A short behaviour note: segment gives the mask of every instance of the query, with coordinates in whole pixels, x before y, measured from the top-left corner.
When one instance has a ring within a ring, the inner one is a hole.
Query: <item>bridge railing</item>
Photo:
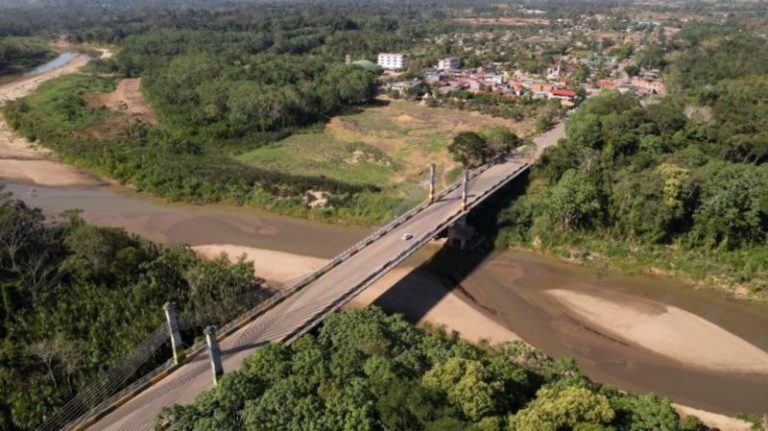
[[[346,294],[342,295],[334,301],[319,314],[286,336],[283,341],[289,344],[310,330],[326,318],[329,314],[333,313],[359,293],[371,285],[387,272],[407,258],[434,238],[441,232],[456,222],[466,212],[459,210],[450,217],[439,224],[434,228],[414,241],[404,250],[384,264],[377,270],[369,275],[363,280],[349,290]],[[475,197],[470,204],[470,208],[475,207],[514,178],[521,172],[528,168],[530,163],[525,162],[509,175],[501,179],[491,187]],[[490,166],[486,165],[480,172],[486,170]]]
[[[37,431],[70,430],[83,430],[104,416],[171,373],[178,366],[170,359],[160,366],[128,385],[111,383],[108,391],[99,391],[100,401],[91,395],[87,404],[83,403],[79,400],[80,393],[52,417],[37,429]],[[295,283],[278,291],[267,298],[262,298],[256,305],[221,327],[217,332],[217,338],[224,339],[282,301],[305,287],[425,209],[432,203],[428,199],[423,202],[400,215],[345,250],[323,266]],[[421,238],[361,284],[352,288],[351,292],[358,292],[380,277],[386,269],[400,262],[448,226],[442,223],[425,238]],[[186,362],[190,361],[206,350],[206,344],[200,340],[185,350]],[[435,203],[461,186],[462,180],[460,179],[437,193],[434,198]],[[495,160],[469,171],[468,176],[470,180],[496,164]],[[289,342],[305,332],[300,331],[286,338]],[[100,386],[98,381],[81,392],[90,393],[93,387]],[[316,324],[314,319],[303,327],[311,328]],[[163,342],[168,342],[167,335]]]

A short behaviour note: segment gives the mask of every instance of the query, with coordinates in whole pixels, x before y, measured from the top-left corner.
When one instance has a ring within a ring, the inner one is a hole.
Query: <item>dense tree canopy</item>
[[[42,38],[26,37],[4,37],[0,32],[0,75],[18,73],[42,63],[49,59],[53,56],[53,52],[50,47],[48,41]]]
[[[642,103],[632,95],[606,91],[586,101],[566,122],[566,139],[545,151],[540,163],[534,168],[528,193],[502,212],[501,222],[514,240],[532,241],[553,247],[571,243],[582,244],[588,240],[603,253],[630,248],[647,251],[645,264],[671,267],[669,254],[696,256],[683,263],[696,269],[717,263],[718,269],[704,272],[712,275],[727,273],[737,282],[748,281],[755,291],[765,290],[768,273],[766,262],[768,225],[768,139],[765,131],[768,126],[768,82],[765,56],[755,55],[767,46],[759,36],[733,37],[721,28],[705,30],[695,28],[682,31],[675,39],[675,46],[682,51],[670,58],[668,83],[673,87],[671,96]],[[627,242],[632,245],[610,248]]]
[[[572,361],[554,361],[520,342],[491,347],[475,346],[438,331],[426,333],[416,329],[398,316],[388,316],[375,307],[361,310],[347,311],[328,317],[316,333],[304,336],[290,346],[273,344],[263,347],[245,361],[240,370],[226,374],[216,388],[200,395],[194,404],[164,409],[157,422],[161,427],[183,431],[218,430],[302,430],[334,431],[341,430],[426,430],[529,431],[574,429],[587,430],[697,430],[698,421],[682,425],[668,401],[654,396],[634,396],[592,383],[579,374]]]
[[[47,222],[39,210],[32,209],[4,193],[0,199],[0,428],[6,431],[32,429],[94,378],[122,357],[164,321],[162,306],[165,301],[177,301],[181,310],[204,310],[211,304],[226,303],[256,288],[251,265],[243,262],[232,266],[224,260],[202,262],[185,246],[162,248],[117,229],[97,227],[84,222],[73,212],[57,223]]]

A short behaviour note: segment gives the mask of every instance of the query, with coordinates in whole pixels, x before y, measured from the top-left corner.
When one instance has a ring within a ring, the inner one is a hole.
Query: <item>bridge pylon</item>
[[[468,184],[469,180],[468,169],[465,169],[463,175],[462,187],[461,204],[461,211],[463,212],[467,211]]]
[[[173,302],[166,302],[163,307],[166,317],[173,354],[174,365],[179,365],[185,361],[185,352],[175,309],[176,304]]]
[[[430,166],[429,189],[429,202],[430,204],[434,202],[435,194],[435,185],[436,171],[436,167],[434,163],[431,163]]]
[[[208,348],[209,357],[211,365],[213,381],[214,385],[217,385],[220,378],[223,374],[223,368],[221,358],[221,353],[216,334],[217,330],[216,326],[207,326],[204,330],[205,337]]]

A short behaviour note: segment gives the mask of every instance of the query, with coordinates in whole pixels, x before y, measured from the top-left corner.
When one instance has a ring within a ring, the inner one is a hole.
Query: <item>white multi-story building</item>
[[[455,70],[460,68],[461,64],[460,59],[455,57],[450,57],[439,60],[437,68],[440,70]]]
[[[378,60],[377,64],[384,69],[391,70],[399,70],[404,69],[407,65],[407,55],[399,53],[379,53]]]

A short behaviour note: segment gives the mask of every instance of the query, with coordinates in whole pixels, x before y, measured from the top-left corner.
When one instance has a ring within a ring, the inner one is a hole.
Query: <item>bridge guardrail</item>
[[[290,344],[291,343],[310,330],[329,315],[337,310],[352,298],[368,287],[377,280],[387,271],[400,263],[432,239],[442,231],[457,221],[465,212],[460,210],[445,221],[424,235],[416,241],[409,247],[384,264],[375,272],[371,274],[355,286],[350,289],[350,291],[342,295],[334,301],[319,314],[298,328],[293,331],[283,339],[283,343]],[[504,178],[476,197],[472,202],[472,208],[480,203],[488,196],[516,177],[519,172],[528,168],[531,163],[524,163],[510,175]]]
[[[313,282],[375,241],[428,207],[433,203],[426,200],[402,214],[345,250],[329,262],[295,284],[280,291],[217,330],[217,339],[223,339],[240,329],[260,315],[267,311]],[[79,431],[84,430],[100,419],[173,372],[177,367],[171,359],[160,366],[106,399],[80,417],[76,418],[61,429]],[[200,341],[187,348],[185,354],[186,358],[184,363],[190,362],[205,350],[205,343]],[[463,180],[459,179],[435,195],[435,203],[461,186]],[[495,164],[496,159],[477,168],[470,170],[468,174],[469,179],[475,178]],[[418,247],[422,246],[446,227],[443,222],[424,242],[418,241]],[[410,247],[407,251],[398,255],[395,259],[398,263],[413,252],[414,248]],[[389,267],[390,261],[375,274],[380,274],[385,269]],[[357,286],[351,290],[356,293],[364,288]],[[376,275],[365,287],[377,279],[381,275]],[[526,163],[515,172],[530,164]],[[48,429],[41,426],[38,431]]]

